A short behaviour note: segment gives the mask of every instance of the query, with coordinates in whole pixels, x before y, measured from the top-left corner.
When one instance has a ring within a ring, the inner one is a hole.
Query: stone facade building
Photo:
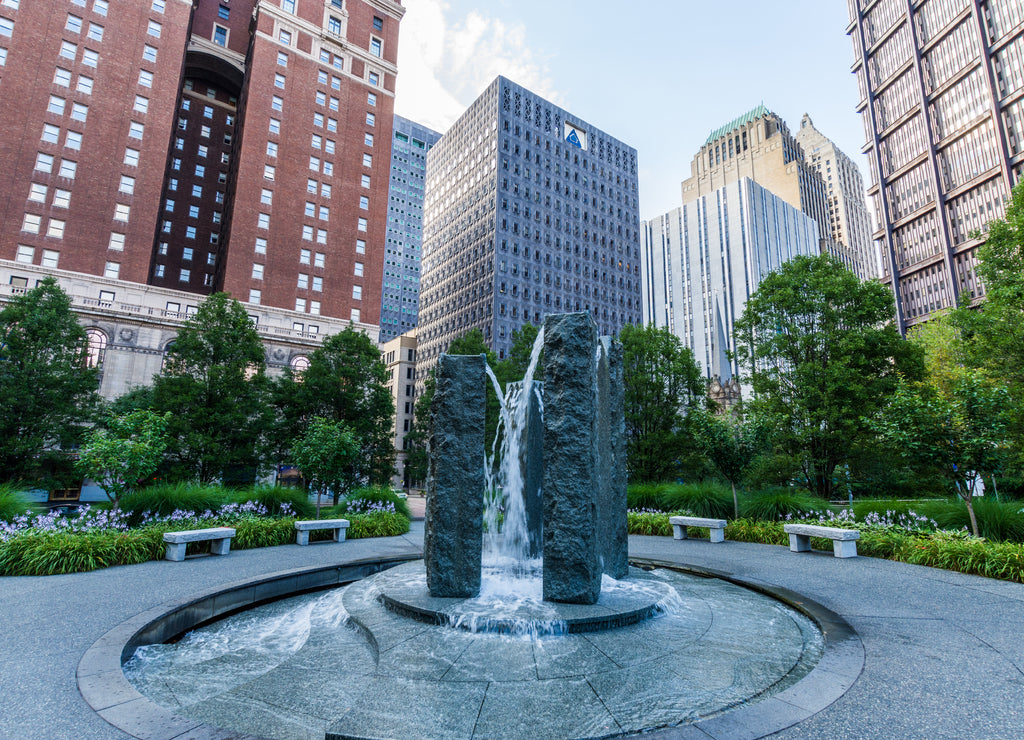
[[[417,344],[416,332],[413,330],[381,344],[382,357],[388,369],[390,379],[389,386],[396,409],[396,417],[394,431],[394,441],[396,453],[396,473],[393,479],[394,488],[407,488],[421,483],[408,478],[405,471],[407,452],[406,436],[412,429],[414,412]]]
[[[804,114],[795,138],[802,148],[806,161],[819,173],[826,187],[828,226],[831,238],[840,247],[839,252],[847,261],[847,266],[862,280],[878,278],[879,272],[876,246],[871,238],[870,216],[867,208],[864,183],[859,169],[852,159],[836,147],[834,143],[815,128],[809,114]]]
[[[846,30],[854,45],[854,71],[861,91],[858,108],[864,120],[872,183],[869,191],[879,223],[872,236],[881,242],[883,279],[893,286],[901,331],[961,302],[982,300],[984,289],[975,274],[976,250],[982,240],[971,236],[1005,214],[1005,200],[1024,169],[1024,7],[1019,0],[928,0],[912,3],[895,0],[847,0],[850,22]]]
[[[591,313],[602,335],[615,335],[624,324],[641,321],[639,228],[636,150],[509,80],[499,76],[428,153],[424,219],[423,268],[419,309],[417,376],[421,379],[453,339],[477,327],[499,358],[504,358],[511,346],[513,332],[528,322],[539,326],[545,314],[584,311]]]
[[[442,135],[415,122],[395,115],[391,150],[391,164],[387,232],[383,277],[380,324],[380,342],[383,343],[415,328],[417,321],[422,258],[423,211],[427,153]]]
[[[706,378],[724,384],[739,373],[739,366],[727,355],[736,349],[733,326],[764,276],[795,256],[819,254],[818,225],[814,219],[747,176],[697,197],[666,214],[641,224],[644,322],[667,328],[691,349]]]

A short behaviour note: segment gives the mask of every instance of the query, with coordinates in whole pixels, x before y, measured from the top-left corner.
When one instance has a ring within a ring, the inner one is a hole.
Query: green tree
[[[748,301],[741,318],[736,323],[737,357],[748,372],[754,394],[750,410],[782,421],[776,439],[783,452],[799,460],[809,489],[825,499],[833,496],[836,468],[846,462],[849,449],[870,432],[863,417],[870,416],[896,388],[899,371],[916,378],[922,372],[920,350],[902,338],[893,323],[894,303],[890,289],[874,281],[863,282],[833,258],[799,256],[766,277]]]
[[[737,485],[742,481],[756,459],[770,448],[770,426],[757,417],[726,414],[703,413],[694,417],[697,422],[698,440],[702,451],[723,478],[730,483],[734,501],[734,516],[739,517]]]
[[[317,518],[319,519],[322,494],[333,493],[333,504],[338,505],[340,496],[349,492],[358,482],[356,463],[361,453],[359,441],[347,424],[316,416],[310,422],[304,433],[291,443],[292,455],[301,472],[317,495]]]
[[[168,443],[167,428],[171,416],[169,412],[161,415],[145,410],[136,410],[123,415],[109,416],[106,429],[98,428],[92,430],[80,450],[76,467],[83,476],[97,482],[117,508],[123,496],[132,493],[139,484],[154,473],[159,466]]]
[[[13,299],[0,312],[0,480],[31,480],[40,474],[46,456],[59,456],[81,438],[84,427],[98,405],[98,369],[86,367],[86,335],[71,309],[70,300],[52,277],[47,277],[36,287]]]
[[[627,443],[627,469],[632,482],[662,481],[675,478],[679,471],[681,458],[696,449],[693,429],[695,413],[706,407],[705,382],[690,350],[666,328],[626,325],[618,336],[623,346],[623,368],[625,423]]]
[[[245,309],[227,294],[219,293],[208,297],[182,328],[168,351],[163,371],[154,380],[152,402],[154,411],[172,413],[168,429],[170,438],[169,457],[173,464],[171,475],[203,481],[252,481],[265,458],[265,434],[272,421],[265,367],[264,347]]]
[[[388,388],[389,373],[374,342],[364,333],[350,326],[327,338],[317,350],[311,354],[309,366],[298,377],[289,371],[275,389],[276,401],[282,416],[282,439],[286,442],[299,436],[313,417],[321,417],[330,421],[344,423],[359,443],[360,453],[353,462],[355,478],[374,484],[389,485],[394,471],[394,429],[395,409],[391,392]],[[399,388],[412,383],[408,378],[393,379]]]
[[[978,537],[979,531],[972,502],[978,477],[994,474],[1002,464],[1006,450],[1006,426],[1005,410],[1009,395],[1004,387],[990,382],[975,370],[963,369],[944,391],[925,383],[900,382],[888,406],[876,413],[871,425],[884,441],[916,459],[940,467],[954,484],[954,490],[967,506],[973,534]]]

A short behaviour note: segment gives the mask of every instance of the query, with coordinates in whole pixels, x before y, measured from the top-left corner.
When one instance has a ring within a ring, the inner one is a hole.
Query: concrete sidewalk
[[[1024,586],[870,558],[837,560],[828,553],[792,554],[786,548],[733,542],[714,544],[698,540],[675,541],[669,538],[630,537],[630,556],[717,570],[742,579],[796,591],[843,616],[858,632],[866,652],[865,670],[851,688],[830,707],[777,735],[786,738],[848,737],[853,738],[1012,738],[1024,735]],[[128,737],[99,718],[80,697],[74,677],[78,661],[91,644],[115,625],[154,606],[233,582],[295,568],[346,563],[364,558],[410,556],[422,551],[423,522],[415,522],[407,536],[301,547],[294,545],[235,552],[224,558],[195,558],[178,564],[162,561],[63,576],[0,579],[0,738],[120,738]],[[757,727],[737,727],[729,737],[757,737]],[[658,735],[696,736],[683,730]]]

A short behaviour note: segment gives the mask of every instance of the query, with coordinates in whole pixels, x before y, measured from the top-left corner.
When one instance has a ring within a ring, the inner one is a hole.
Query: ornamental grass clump
[[[670,514],[650,509],[631,509],[627,511],[628,533],[632,535],[657,536],[668,536],[673,534],[672,526],[669,521]]]
[[[771,521],[788,520],[800,520],[810,517],[817,517],[829,510],[826,503],[818,498],[786,488],[779,487],[765,490],[744,498],[741,504],[741,516],[747,519]]]
[[[410,527],[410,522],[409,518],[398,512],[381,509],[367,513],[354,514],[349,516],[350,525],[347,531],[347,537],[354,539],[376,537],[388,537],[399,536],[408,532]]]
[[[11,522],[17,517],[26,515],[34,515],[39,513],[39,507],[26,496],[23,492],[16,490],[8,484],[2,484],[0,488],[0,522]]]

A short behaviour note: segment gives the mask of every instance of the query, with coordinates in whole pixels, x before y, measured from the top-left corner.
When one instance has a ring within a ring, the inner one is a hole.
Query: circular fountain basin
[[[542,584],[539,569],[515,580],[484,568],[482,594],[473,598],[443,598],[431,596],[427,587],[425,569],[422,561],[393,568],[365,587],[379,591],[381,601],[393,612],[420,621],[469,631],[540,637],[598,631],[633,625],[668,610],[677,597],[670,585],[633,567],[627,581],[604,578],[600,599],[594,606],[546,602],[541,599]]]
[[[145,646],[123,667],[125,675],[143,695],[179,716],[236,733],[273,738],[563,738],[608,737],[694,723],[742,706],[746,708],[795,684],[813,670],[824,649],[823,635],[811,619],[773,598],[726,581],[667,570],[638,574],[622,586],[648,595],[630,604],[625,598],[612,612],[624,615],[652,610],[644,620],[623,626],[558,634],[509,629],[471,631],[462,627],[477,607],[433,604],[431,622],[409,618],[384,601],[418,604],[413,585],[420,571],[406,565],[329,592],[302,596],[259,607],[195,631],[176,643]],[[515,619],[551,622],[534,605]],[[589,619],[596,615],[575,614],[567,618]],[[498,618],[477,619],[478,626]]]

